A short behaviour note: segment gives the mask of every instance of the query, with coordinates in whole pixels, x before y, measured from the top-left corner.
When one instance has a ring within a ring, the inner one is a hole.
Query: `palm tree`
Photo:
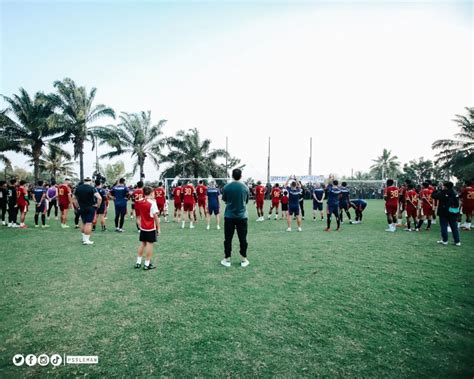
[[[49,142],[47,152],[43,154],[42,158],[40,160],[40,167],[43,172],[49,173],[52,179],[56,180],[57,174],[68,176],[76,176],[73,167],[74,163],[75,162],[71,161],[72,157],[69,153],[64,150],[59,146]]]
[[[97,91],[95,87],[88,93],[85,87],[78,87],[72,79],[67,78],[62,81],[55,81],[54,85],[58,93],[52,96],[53,101],[58,106],[61,111],[54,119],[54,123],[56,123],[64,128],[65,132],[64,136],[55,140],[55,142],[62,143],[72,141],[74,146],[74,158],[79,157],[80,173],[80,180],[84,179],[84,145],[92,136],[90,124],[103,117],[110,117],[115,118],[115,112],[110,108],[102,104],[93,106],[94,99]]]
[[[39,163],[43,151],[43,147],[48,139],[58,135],[62,130],[58,127],[50,126],[48,122],[54,113],[54,105],[47,96],[40,92],[36,93],[33,100],[23,88],[20,88],[20,94],[9,97],[3,96],[4,100],[9,104],[8,108],[0,113],[0,130],[3,137],[0,143],[0,151],[12,151],[19,152],[31,158],[34,168],[34,180],[38,181],[40,168]]]
[[[388,177],[392,177],[394,178],[399,174],[400,170],[400,163],[397,156],[392,156],[390,151],[386,149],[383,149],[383,154],[372,161],[376,162],[370,167],[371,172],[374,176],[383,180]]]
[[[468,178],[474,177],[474,107],[466,107],[467,116],[459,115],[453,120],[460,128],[460,132],[455,134],[455,139],[450,139],[438,140],[433,143],[432,148],[441,150],[436,156],[435,164],[459,178],[463,177]]]
[[[159,158],[161,150],[165,145],[166,139],[162,138],[163,132],[162,130],[167,120],[161,120],[156,124],[152,124],[151,119],[151,111],[146,112],[134,113],[131,114],[123,112],[119,117],[120,121],[117,127],[112,125],[93,128],[93,134],[99,140],[102,145],[104,142],[116,150],[102,155],[101,157],[113,158],[125,154],[130,154],[135,160],[132,171],[134,175],[138,167],[140,171],[140,179],[145,178],[144,169],[145,158],[149,158],[157,169],[159,168]]]
[[[207,139],[201,140],[198,130],[195,128],[186,132],[182,130],[177,132],[176,137],[169,137],[167,143],[170,150],[167,155],[161,155],[162,162],[171,163],[161,176],[166,177],[174,177],[178,176],[187,177],[207,177],[209,176],[218,177],[226,175],[226,169],[225,165],[217,163],[215,159],[228,157],[227,152],[223,149],[210,149],[211,140]]]

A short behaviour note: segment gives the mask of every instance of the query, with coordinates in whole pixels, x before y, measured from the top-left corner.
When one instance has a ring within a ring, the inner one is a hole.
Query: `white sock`
[[[193,226],[193,222],[190,222],[190,226]]]
[[[149,266],[150,264],[150,260],[145,260],[145,266]]]
[[[84,235],[84,241],[88,242],[90,240],[90,236],[85,234]]]
[[[137,256],[137,261],[136,262],[137,264],[141,264],[142,262],[142,257],[141,256]]]
[[[82,234],[82,240],[85,241],[86,240],[86,236],[83,232]]]

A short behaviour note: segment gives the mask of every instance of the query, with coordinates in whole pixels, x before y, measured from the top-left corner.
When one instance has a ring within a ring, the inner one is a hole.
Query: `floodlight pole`
[[[268,139],[268,154],[267,171],[267,183],[270,183],[270,151],[270,136]]]
[[[226,176],[228,176],[228,138],[226,135],[226,151],[225,164]]]
[[[309,168],[308,175],[311,176],[312,174],[312,137],[310,137],[310,147],[309,164]]]

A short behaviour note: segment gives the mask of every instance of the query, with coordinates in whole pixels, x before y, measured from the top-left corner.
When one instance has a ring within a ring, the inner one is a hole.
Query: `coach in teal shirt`
[[[242,172],[240,169],[233,169],[232,174],[234,181],[226,185],[223,190],[222,199],[226,204],[224,216],[224,226],[225,240],[224,239],[225,257],[220,263],[226,267],[232,266],[230,261],[234,231],[237,230],[240,246],[241,264],[242,268],[248,266],[249,262],[247,258],[247,246],[248,214],[246,206],[249,199],[249,190],[247,186],[241,182]]]

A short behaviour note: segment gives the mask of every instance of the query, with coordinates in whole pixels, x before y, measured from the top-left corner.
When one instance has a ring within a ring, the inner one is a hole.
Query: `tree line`
[[[240,159],[230,156],[225,149],[211,149],[211,139],[202,139],[197,128],[178,131],[175,136],[165,136],[163,129],[167,121],[163,119],[153,124],[150,111],[133,113],[121,112],[118,116],[112,108],[102,104],[95,104],[96,88],[87,91],[85,87],[79,86],[69,77],[61,81],[54,81],[55,93],[37,92],[32,98],[24,88],[10,97],[1,95],[8,105],[6,109],[0,110],[0,162],[5,163],[5,169],[12,169],[11,162],[5,153],[11,151],[25,155],[33,167],[33,175],[35,182],[45,173],[54,178],[58,175],[70,175],[74,173],[72,158],[79,160],[79,179],[84,180],[84,151],[86,142],[92,142],[92,149],[97,151],[97,145],[106,145],[112,149],[99,158],[112,158],[128,154],[133,160],[132,174],[139,170],[141,180],[145,177],[144,165],[146,160],[151,161],[157,171],[163,163],[166,166],[162,172],[161,177],[185,176],[190,177],[227,177],[228,170],[237,167],[243,168]],[[117,123],[98,126],[93,124],[103,119],[117,120]],[[73,143],[72,155],[62,147],[67,143]],[[100,168],[97,155],[96,172]]]

